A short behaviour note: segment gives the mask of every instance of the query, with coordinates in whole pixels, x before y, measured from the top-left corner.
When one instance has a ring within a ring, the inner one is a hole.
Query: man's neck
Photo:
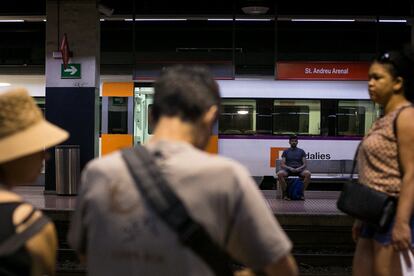
[[[176,117],[163,117],[158,120],[152,139],[148,143],[153,143],[162,140],[184,142],[189,143],[193,145],[195,144],[195,131],[194,127],[191,123],[183,122],[180,118]]]

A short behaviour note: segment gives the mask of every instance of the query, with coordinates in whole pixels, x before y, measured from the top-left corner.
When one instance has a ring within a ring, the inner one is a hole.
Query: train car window
[[[219,134],[256,134],[256,100],[242,100],[244,99],[235,100],[223,99],[220,107],[219,130]]]
[[[319,100],[275,100],[273,110],[273,134],[288,134],[293,133],[303,135],[320,135],[320,116],[321,112]]]
[[[154,127],[154,123],[151,115],[152,114],[152,110],[153,104],[149,104],[148,107],[148,112],[147,116],[148,120],[148,134],[153,134]]]
[[[336,136],[337,134],[337,104],[338,100],[334,99],[329,99],[327,100],[321,100],[321,135],[324,136]]]
[[[127,120],[128,112],[127,114],[128,97],[109,97],[108,116],[108,134],[128,134]]]
[[[99,115],[98,114],[99,118],[99,122],[98,123],[100,127],[99,128],[99,137],[101,137],[102,133],[102,126],[101,128],[102,120],[102,96],[100,96],[98,101]]]
[[[272,134],[272,122],[273,104],[273,100],[271,99],[257,99],[257,104],[256,123],[257,121],[256,128],[256,133],[259,134]]]
[[[338,105],[337,120],[338,130],[337,134],[340,136],[362,136],[366,134],[370,128],[372,124],[378,116],[373,102],[367,100],[365,101],[362,100],[356,101],[339,100]]]

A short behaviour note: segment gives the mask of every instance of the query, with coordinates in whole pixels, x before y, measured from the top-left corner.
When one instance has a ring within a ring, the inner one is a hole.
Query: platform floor
[[[343,215],[336,207],[336,201],[340,193],[336,191],[306,191],[306,201],[288,201],[280,199],[276,199],[276,190],[264,190],[262,192],[269,207],[275,215]],[[40,186],[18,186],[14,191],[22,196],[25,200],[41,210],[50,211],[73,211],[76,206],[76,196],[61,196],[50,194],[44,194],[44,189]]]
[[[305,194],[306,200],[302,201],[298,200],[293,201],[293,200],[288,201],[280,199],[276,199],[276,190],[264,190],[263,193],[267,203],[275,215],[276,214],[307,215],[342,215],[343,213],[339,211],[336,207],[336,202],[340,192],[336,191],[306,191]]]

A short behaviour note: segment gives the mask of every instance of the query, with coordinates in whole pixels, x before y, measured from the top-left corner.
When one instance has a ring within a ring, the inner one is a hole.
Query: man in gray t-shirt
[[[171,188],[183,202],[193,219],[202,225],[213,240],[235,259],[255,270],[262,270],[268,275],[298,275],[297,267],[290,252],[292,247],[291,243],[266,204],[260,192],[244,167],[232,160],[202,151],[209,139],[217,116],[220,98],[217,84],[205,69],[179,66],[165,70],[155,84],[155,90],[152,114],[156,126],[152,138],[145,147],[152,153],[161,172],[168,181]],[[81,190],[77,200],[77,205],[69,232],[69,243],[80,254],[86,256],[89,275],[213,275],[213,272],[207,264],[189,248],[182,244],[175,233],[148,205],[144,197],[137,189],[119,152],[100,158],[89,163],[83,173]]]
[[[298,139],[296,135],[290,135],[289,140],[290,148],[284,151],[282,155],[281,166],[280,170],[277,173],[277,178],[280,184],[283,194],[283,198],[286,200],[290,200],[290,199],[286,192],[287,186],[286,181],[286,177],[291,176],[298,176],[302,178],[304,183],[303,188],[303,193],[309,184],[311,175],[310,171],[306,169],[306,154],[304,150],[297,147]],[[301,200],[305,200],[304,196],[302,196]]]

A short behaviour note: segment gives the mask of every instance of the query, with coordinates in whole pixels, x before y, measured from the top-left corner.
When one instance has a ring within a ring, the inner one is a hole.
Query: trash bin
[[[55,147],[55,156],[56,178],[56,193],[59,195],[76,195],[77,193],[80,177],[80,150],[79,145],[61,145]]]

